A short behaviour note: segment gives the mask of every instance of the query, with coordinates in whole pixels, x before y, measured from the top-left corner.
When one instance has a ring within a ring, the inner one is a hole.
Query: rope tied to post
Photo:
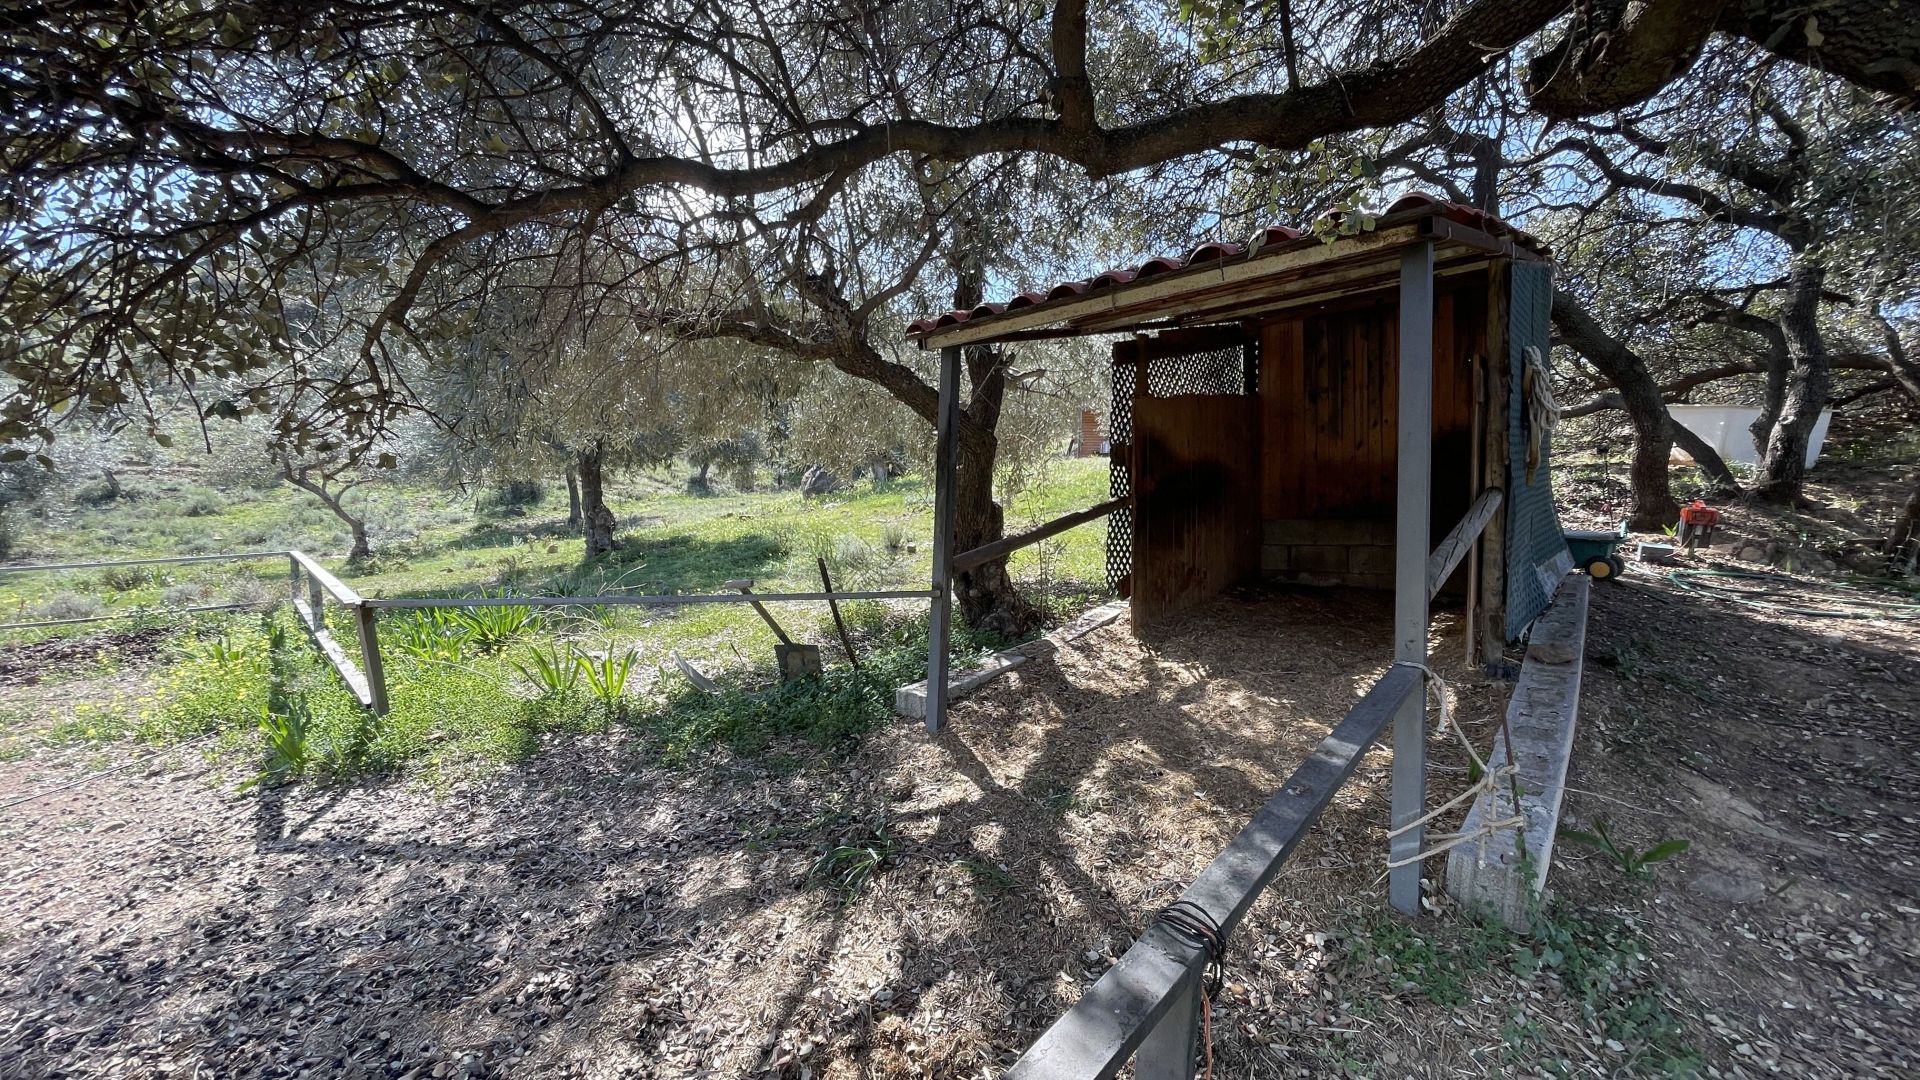
[[[1455,717],[1448,700],[1446,683],[1426,665],[1408,662],[1424,674],[1427,689],[1437,704],[1438,719],[1436,734],[1452,733],[1471,761],[1479,778],[1459,794],[1416,819],[1389,830],[1389,839],[1405,834],[1483,795],[1493,796],[1503,783],[1507,786],[1512,808],[1509,816],[1483,820],[1477,828],[1431,836],[1432,846],[1402,859],[1387,858],[1387,869],[1418,863],[1470,841],[1480,842],[1504,829],[1524,827],[1525,818],[1520,809],[1516,777],[1518,767],[1511,761],[1497,768],[1491,768],[1474,747]]]
[[[1207,911],[1191,901],[1179,900],[1162,909],[1157,918],[1178,936],[1204,949],[1208,956],[1200,999],[1201,1023],[1201,1043],[1203,1059],[1202,1080],[1211,1080],[1213,1060],[1211,1032],[1211,1016],[1212,1000],[1224,986],[1224,957],[1226,945],[1224,934],[1218,923]]]

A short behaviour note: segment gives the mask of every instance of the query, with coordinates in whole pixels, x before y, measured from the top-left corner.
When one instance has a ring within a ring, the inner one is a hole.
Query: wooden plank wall
[[[1392,519],[1396,485],[1397,305],[1391,301],[1285,318],[1264,324],[1260,389],[1263,474],[1261,509],[1263,519]],[[1474,491],[1470,469],[1472,413],[1470,359],[1484,354],[1485,324],[1484,279],[1475,275],[1470,286],[1456,282],[1435,301],[1434,522],[1437,536],[1450,529],[1470,504]]]
[[[1259,398],[1246,395],[1183,395],[1157,399],[1141,394],[1133,402],[1135,513],[1134,559],[1131,596],[1133,625],[1137,630],[1168,614],[1199,603],[1258,572]]]

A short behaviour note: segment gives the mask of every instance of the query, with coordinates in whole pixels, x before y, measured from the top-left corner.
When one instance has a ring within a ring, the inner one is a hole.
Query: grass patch
[[[1445,1008],[1467,1007],[1500,976],[1547,982],[1575,1008],[1588,1031],[1622,1059],[1622,1073],[1693,1077],[1705,1061],[1686,1038],[1683,1025],[1664,1004],[1661,984],[1648,959],[1639,930],[1621,918],[1578,911],[1559,903],[1542,912],[1532,937],[1513,934],[1491,919],[1415,925],[1384,913],[1355,922],[1344,931],[1349,968],[1385,981],[1395,993],[1419,996]],[[1508,1057],[1516,1064],[1569,1076],[1576,1063],[1558,1055],[1538,1023],[1520,1010],[1505,1025]]]
[[[633,722],[656,741],[660,758],[669,763],[683,763],[703,749],[724,748],[745,755],[762,754],[781,739],[800,739],[820,749],[845,747],[860,735],[891,721],[894,689],[925,677],[928,634],[925,616],[894,624],[866,645],[860,670],[838,666],[827,668],[819,677],[755,689],[730,689],[716,695],[683,684],[654,697],[634,713]],[[953,650],[957,668],[982,654],[1011,644],[1000,635],[955,629]]]

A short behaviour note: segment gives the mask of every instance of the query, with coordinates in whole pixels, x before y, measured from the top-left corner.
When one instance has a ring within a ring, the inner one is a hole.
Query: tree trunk
[[[569,500],[569,514],[565,525],[571,529],[581,528],[584,521],[580,486],[576,466],[570,465],[564,470]]]
[[[1883,542],[1882,551],[1896,564],[1907,556],[1909,547],[1920,535],[1920,470],[1916,470],[1913,487],[1910,491],[1903,508]],[[1893,323],[1877,311],[1876,316],[1881,324],[1887,349],[1887,362],[1897,384],[1916,406],[1920,406],[1920,366],[1910,359]]]
[[[993,498],[993,477],[998,448],[997,429],[1006,390],[1005,374],[1010,366],[997,348],[975,347],[963,350],[963,362],[972,394],[962,415],[957,448],[955,503],[955,550],[956,554],[1004,537],[1004,510]],[[1002,558],[957,575],[952,587],[967,625],[1012,636],[1025,634],[1041,621],[1043,614],[1018,593],[1007,571],[1006,560]]]
[[[1790,297],[1781,321],[1792,363],[1783,409],[1770,437],[1762,462],[1757,494],[1773,502],[1795,502],[1802,499],[1810,434],[1831,394],[1831,375],[1829,358],[1817,324],[1818,308],[1824,283],[1824,269],[1803,257],[1790,272]]]
[[[1674,427],[1657,384],[1641,358],[1609,334],[1569,294],[1555,290],[1551,314],[1567,345],[1581,354],[1614,385],[1634,431],[1634,449],[1629,469],[1632,498],[1629,525],[1636,530],[1652,530],[1674,523],[1679,508],[1672,492],[1668,466]]]
[[[335,489],[328,486],[339,473],[321,473],[321,481],[312,480],[313,466],[303,466],[296,468],[290,460],[283,459],[281,463],[284,477],[288,482],[316,497],[341,521],[349,527],[351,540],[349,562],[365,562],[373,557],[365,520],[344,509],[344,495],[356,484],[349,482]]]
[[[1775,427],[1783,410],[1792,360],[1784,335],[1776,326],[1774,332],[1768,334],[1768,348],[1765,386],[1759,415],[1749,428],[1757,459],[1764,459]]]
[[[591,559],[613,552],[616,518],[604,502],[602,452],[597,444],[591,448],[580,452],[576,460],[575,468],[579,481],[585,539],[585,559]]]
[[[1920,538],[1920,470],[1916,470],[1914,484],[1903,507],[1883,543],[1882,550],[1889,557],[1889,561],[1897,565],[1909,555],[1909,546]]]

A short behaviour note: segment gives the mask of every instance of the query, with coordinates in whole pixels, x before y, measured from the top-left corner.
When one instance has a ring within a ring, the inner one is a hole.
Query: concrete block
[[[1368,545],[1355,546],[1348,549],[1348,568],[1351,572],[1367,574],[1383,574],[1392,575],[1395,570],[1395,549],[1391,546]]]
[[[1347,550],[1346,546],[1320,545],[1297,545],[1292,547],[1290,554],[1290,569],[1296,572],[1311,574],[1340,575],[1347,571]]]
[[[1306,519],[1276,519],[1263,522],[1263,542],[1268,545],[1288,545],[1312,542],[1312,528],[1316,523]]]
[[[1369,521],[1359,520],[1278,519],[1264,522],[1264,540],[1269,544],[1306,545],[1342,545],[1371,543],[1372,527]]]
[[[1263,546],[1261,556],[1261,570],[1266,573],[1282,572],[1290,569],[1290,554],[1291,550],[1288,546],[1279,544],[1268,544]]]
[[[1118,619],[1128,608],[1127,601],[1113,601],[1089,610],[1047,636],[992,654],[978,667],[966,672],[950,675],[948,703],[1034,658],[1048,654]],[[894,707],[895,713],[910,719],[924,720],[926,716],[927,679],[896,688]]]
[[[1397,524],[1392,518],[1374,520],[1370,522],[1370,543],[1377,545],[1382,545],[1392,548],[1397,544]]]
[[[1533,624],[1530,649],[1509,703],[1506,723],[1513,745],[1500,738],[1488,763],[1495,770],[1513,761],[1520,789],[1519,812],[1524,826],[1500,830],[1479,841],[1464,844],[1448,853],[1446,888],[1453,897],[1469,909],[1488,908],[1511,928],[1525,932],[1545,890],[1573,744],[1582,670],[1590,579],[1579,573],[1564,576],[1549,607]],[[1511,788],[1503,785],[1499,792],[1480,795],[1471,808],[1463,828],[1472,833],[1484,822],[1514,815]]]

